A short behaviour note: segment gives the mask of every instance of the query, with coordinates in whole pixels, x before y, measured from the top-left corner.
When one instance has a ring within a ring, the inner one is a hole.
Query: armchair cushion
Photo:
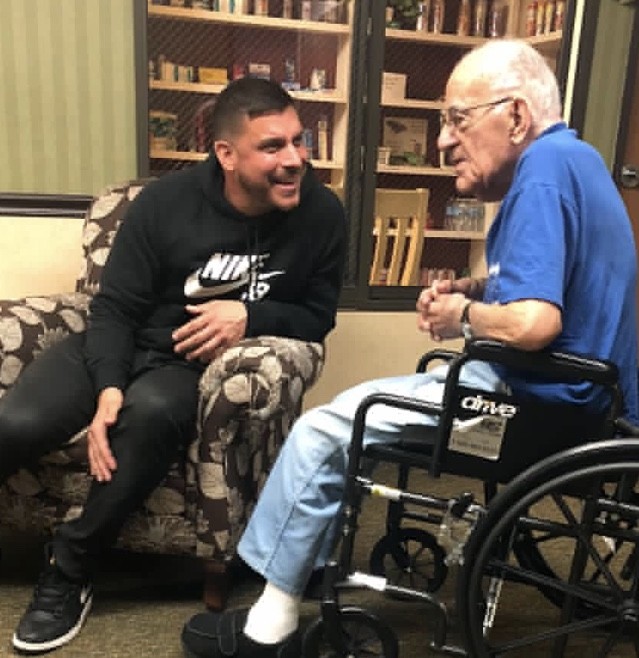
[[[100,277],[105,263],[111,248],[116,232],[124,218],[132,201],[142,189],[153,178],[143,178],[109,187],[100,194],[91,205],[87,213],[83,230],[83,268],[76,283],[76,291],[90,295],[94,294],[98,290]]]
[[[86,326],[89,298],[85,293],[70,293],[43,297],[31,297],[14,300],[0,300],[0,397],[17,378],[23,368],[48,346],[60,340],[69,334],[83,331]]]

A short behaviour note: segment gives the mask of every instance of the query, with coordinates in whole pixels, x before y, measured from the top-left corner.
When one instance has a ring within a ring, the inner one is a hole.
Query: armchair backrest
[[[83,266],[76,283],[76,291],[91,295],[95,294],[98,289],[100,277],[116,233],[127,212],[132,201],[139,192],[153,178],[144,178],[110,186],[98,194],[92,201],[85,216],[82,240],[82,246],[84,255]]]

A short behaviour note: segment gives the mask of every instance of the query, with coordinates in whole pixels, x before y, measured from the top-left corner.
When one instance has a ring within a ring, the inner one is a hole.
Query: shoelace
[[[51,565],[46,568],[41,574],[34,592],[34,597],[29,606],[29,610],[41,610],[46,612],[50,612],[56,615],[60,615],[66,602],[77,590],[79,586],[72,583],[62,577],[59,571],[55,566]]]

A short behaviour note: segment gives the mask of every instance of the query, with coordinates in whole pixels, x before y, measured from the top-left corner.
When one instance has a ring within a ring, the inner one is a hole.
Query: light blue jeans
[[[293,595],[301,595],[313,569],[323,566],[330,557],[334,548],[348,464],[348,453],[355,410],[362,399],[370,394],[380,392],[412,397],[431,402],[441,402],[447,366],[439,366],[428,373],[381,379],[363,383],[340,394],[329,404],[310,410],[298,419],[286,440],[262,492],[238,547],[239,554],[246,563],[277,587]],[[391,442],[417,434],[424,425],[434,426],[438,420],[431,416],[375,404],[367,414],[364,445],[374,442]],[[470,362],[462,369],[460,381],[463,385],[487,391],[505,390],[505,386],[487,363]]]

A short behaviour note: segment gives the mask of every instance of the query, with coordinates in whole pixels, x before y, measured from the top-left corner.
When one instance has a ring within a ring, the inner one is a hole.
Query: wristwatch
[[[474,301],[470,300],[465,303],[462,311],[460,319],[462,333],[465,340],[471,340],[474,336],[471,325],[469,315],[469,310]]]

